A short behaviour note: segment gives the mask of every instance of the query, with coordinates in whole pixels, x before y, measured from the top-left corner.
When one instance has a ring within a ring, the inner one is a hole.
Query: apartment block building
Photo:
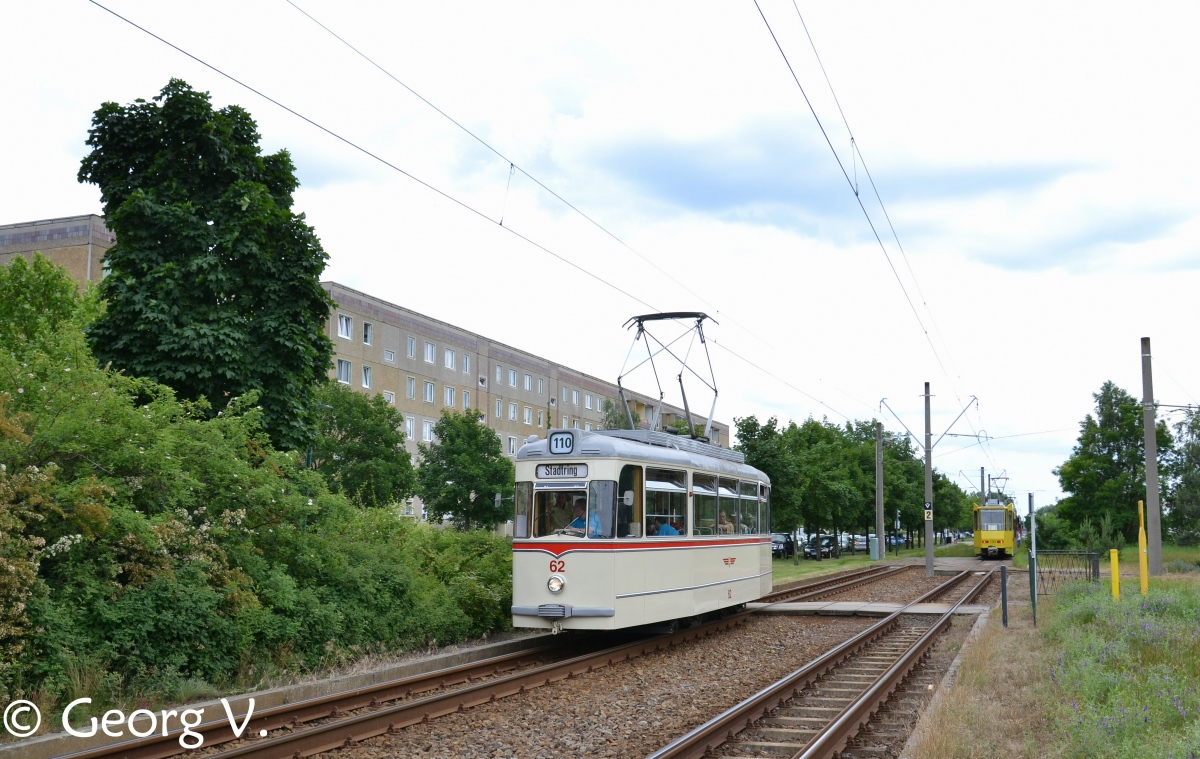
[[[443,409],[476,409],[484,414],[486,423],[499,434],[504,451],[512,457],[530,435],[544,436],[549,428],[601,429],[605,399],[619,403],[617,385],[333,282],[322,283],[335,302],[327,327],[335,355],[330,377],[365,393],[380,394],[404,416],[409,450],[415,454],[418,441],[432,441],[433,428]],[[644,421],[654,418],[658,399],[626,389],[626,396]],[[660,424],[670,424],[686,416],[683,410],[665,403],[659,411]],[[712,442],[729,448],[729,425],[713,422]],[[419,512],[419,503],[409,507]]]
[[[52,261],[64,267],[81,288],[88,282],[97,282],[104,277],[103,256],[115,242],[115,237],[105,226],[103,217],[96,215],[85,215],[5,225],[0,225],[0,265],[5,265],[18,255],[31,259],[35,250],[40,252]]]

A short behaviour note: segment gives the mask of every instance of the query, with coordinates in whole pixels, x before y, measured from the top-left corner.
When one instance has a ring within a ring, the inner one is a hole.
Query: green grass
[[[1045,675],[1052,681],[1053,699],[1047,704],[1055,735],[1062,741],[1061,752],[1047,752],[1067,756],[1110,757],[1191,757],[1200,752],[1200,611],[1200,583],[1189,577],[1153,578],[1147,598],[1139,595],[1136,582],[1124,581],[1121,601],[1113,600],[1107,584],[1081,584],[1046,598],[1042,631],[1045,640],[1059,652]]]

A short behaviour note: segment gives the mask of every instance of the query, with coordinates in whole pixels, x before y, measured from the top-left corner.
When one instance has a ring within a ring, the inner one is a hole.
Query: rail
[[[975,570],[967,570],[926,593],[862,632],[794,672],[650,755],[647,759],[701,759],[758,720],[768,715],[859,651],[883,637],[899,626],[900,618],[913,605],[930,601],[965,581]],[[933,639],[948,623],[958,607],[974,599],[992,577],[993,569],[945,614],[890,668],[859,697],[840,713],[813,738],[797,756],[812,759],[831,756],[842,749],[899,684],[932,643]]]

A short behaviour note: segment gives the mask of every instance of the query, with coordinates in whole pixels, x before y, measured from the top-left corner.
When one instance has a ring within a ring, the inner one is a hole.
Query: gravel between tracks
[[[338,755],[358,759],[417,756],[435,758],[520,757],[524,759],[550,759],[563,756],[630,757],[646,755],[791,672],[878,620],[851,617],[835,618],[755,617],[736,629],[605,668],[583,676],[405,729],[400,735],[378,736]]]
[[[942,584],[950,578],[946,576],[937,576],[930,578],[924,576],[924,568],[910,567],[903,571],[856,588],[851,589],[820,599],[824,601],[874,602],[906,602],[912,600]]]

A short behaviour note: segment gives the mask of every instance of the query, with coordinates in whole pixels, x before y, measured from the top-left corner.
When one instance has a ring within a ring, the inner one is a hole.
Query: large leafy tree
[[[1200,544],[1200,412],[1192,411],[1176,427],[1177,458],[1176,462],[1177,480],[1169,502],[1170,511],[1164,520],[1177,544],[1190,546]]]
[[[799,473],[798,463],[785,444],[783,433],[775,417],[770,418],[764,425],[754,416],[735,419],[738,443],[736,447],[744,453],[746,463],[766,473],[771,481],[771,529],[790,532],[804,523],[800,508]]]
[[[196,92],[182,80],[172,79],[156,98],[123,106],[107,101],[95,112],[87,144],[94,148],[83,160],[78,179],[100,187],[107,224],[118,240],[105,256],[110,271],[100,287],[108,309],[92,326],[88,336],[99,361],[170,386],[184,399],[207,398],[215,414],[232,399],[255,389],[260,392],[265,427],[276,445],[297,450],[307,443],[316,424],[312,394],[331,363],[332,345],[323,333],[331,301],[318,282],[327,257],[311,227],[291,208],[298,183],[288,152],[262,155],[256,124],[246,111],[234,105],[214,111],[208,93]]]
[[[1137,502],[1145,499],[1145,461],[1142,406],[1136,399],[1108,380],[1093,397],[1096,404],[1094,417],[1089,413],[1081,423],[1079,436],[1070,458],[1054,470],[1064,491],[1071,494],[1058,503],[1057,514],[1073,525],[1080,526],[1085,519],[1096,525],[1107,517],[1113,528],[1129,539],[1135,539],[1138,525]],[[1170,469],[1163,464],[1171,455],[1172,439],[1165,425],[1160,422],[1157,429],[1157,445],[1160,456],[1160,470],[1168,475]]]
[[[639,412],[631,408],[628,416],[623,403],[616,402],[608,397],[603,401],[602,408],[603,419],[601,423],[604,429],[630,429],[629,415],[633,417],[634,427],[642,421]]]
[[[321,387],[317,395],[318,406],[321,411],[319,430],[312,449],[314,465],[335,492],[342,492],[362,506],[384,506],[407,498],[416,492],[416,477],[402,428],[404,418],[381,395],[369,396],[354,391],[342,383],[328,382]]]
[[[484,424],[482,415],[474,409],[461,413],[445,409],[433,430],[435,442],[418,444],[421,460],[418,470],[418,489],[427,513],[437,515],[448,514],[459,529],[494,526],[505,519],[511,510],[502,503],[498,509],[494,500],[497,493],[504,499],[512,495],[514,484],[514,466],[503,453],[499,435]]]

